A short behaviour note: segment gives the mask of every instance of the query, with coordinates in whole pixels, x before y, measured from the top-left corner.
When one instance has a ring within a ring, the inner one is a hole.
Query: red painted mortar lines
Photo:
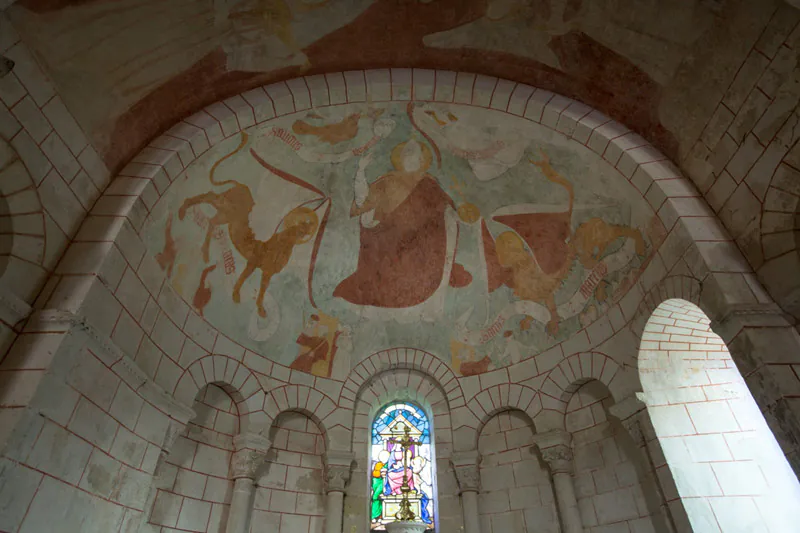
[[[314,104],[311,92],[306,76],[302,76],[301,78],[303,81],[305,85],[307,91],[309,102],[309,109],[313,109],[314,108]],[[328,93],[328,100],[330,103],[330,93]],[[254,113],[253,112],[255,118],[255,111]]]
[[[327,83],[327,80],[326,81]],[[474,80],[473,81],[474,83]],[[533,94],[533,93],[532,92],[532,94]],[[530,97],[529,98],[530,100]],[[552,97],[551,96],[551,98],[552,98]],[[148,336],[149,336],[149,335],[148,334]]]
[[[500,80],[499,78],[495,78],[495,83],[491,93],[490,96],[488,103],[486,107],[487,109],[491,109],[492,107],[492,103],[493,103],[496,91],[498,85]],[[473,94],[473,101],[474,99],[474,92]],[[473,86],[473,92],[474,90],[474,84]],[[509,97],[509,102],[510,100],[510,95]],[[476,78],[477,80],[477,76],[476,74]],[[507,105],[506,108],[507,110]]]

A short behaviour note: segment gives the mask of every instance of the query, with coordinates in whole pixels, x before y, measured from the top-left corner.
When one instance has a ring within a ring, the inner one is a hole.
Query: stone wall
[[[121,366],[111,369],[115,362],[108,351],[86,335],[76,331],[63,341],[54,363],[42,378],[41,385],[26,407],[14,409],[15,431],[9,432],[3,452],[3,473],[0,483],[0,500],[4,501],[0,529],[7,531],[40,532],[50,530],[55,523],[63,531],[104,533],[110,530],[128,532],[138,531],[153,483],[153,475],[169,436],[177,431],[164,411],[171,405],[171,400],[142,384],[135,372]]]
[[[3,10],[0,14],[0,54],[16,62],[13,70],[0,78],[0,214],[0,350],[5,353],[21,329],[21,323],[27,316],[49,277],[91,208],[110,182],[111,175],[58,94],[52,82],[18,34]],[[7,398],[3,405],[16,400]]]
[[[570,400],[567,408],[566,429],[572,433],[575,459],[575,485],[583,524],[590,533],[641,533],[667,530],[659,514],[659,497],[654,487],[647,483],[645,473],[648,465],[642,463],[642,458],[630,436],[617,420],[609,416],[608,409],[614,402],[606,388],[599,381],[589,381],[578,389]]]
[[[408,94],[409,87],[391,88],[403,80],[434,98],[461,97],[539,122],[598,152],[634,184],[657,211],[668,233],[656,256],[629,292],[603,317],[555,347],[507,368],[470,377],[458,377],[440,357],[416,349],[394,348],[371,355],[355,366],[345,381],[320,378],[282,366],[233,342],[216,330],[171,291],[156,260],[145,252],[139,232],[153,202],[190,161],[208,149],[210,135],[202,128],[183,122],[158,139],[108,188],[84,221],[37,305],[37,309],[2,362],[3,378],[4,475],[0,481],[0,530],[29,532],[47,531],[49,524],[62,523],[64,531],[133,532],[157,510],[167,528],[180,529],[182,510],[166,500],[190,502],[183,524],[199,528],[207,510],[206,527],[211,528],[213,512],[225,515],[222,496],[176,493],[177,480],[158,494],[161,474],[153,485],[155,468],[177,460],[192,434],[228,440],[216,422],[238,412],[239,432],[268,434],[276,426],[274,466],[282,466],[280,434],[298,422],[282,422],[285,411],[304,413],[318,428],[313,455],[350,452],[356,462],[345,500],[345,531],[362,533],[366,527],[366,430],[376,409],[388,400],[407,399],[419,402],[433,416],[438,464],[439,512],[441,531],[457,531],[464,523],[452,456],[480,449],[479,431],[501,410],[523,410],[539,432],[563,429],[573,393],[590,378],[603,382],[618,405],[639,391],[638,346],[651,313],[664,300],[677,296],[701,305],[732,344],[732,358],[753,381],[758,407],[767,412],[789,456],[796,452],[798,425],[790,395],[797,381],[780,380],[789,364],[797,362],[797,332],[781,317],[715,216],[680,172],[638,136],[579,103],[539,89],[485,77],[475,90],[475,75],[415,70],[416,76],[377,70],[363,76],[363,99],[372,94]],[[314,77],[296,98],[286,84],[283,99],[274,104],[260,87],[242,96],[247,105],[218,118],[201,111],[209,132],[237,133],[246,119],[263,122],[279,111],[286,114],[348,94],[333,75]],[[305,492],[295,483],[282,492],[298,494],[292,505],[257,499],[257,514],[282,512],[281,523],[307,522],[310,532],[318,528],[319,486]],[[233,404],[207,403],[215,412],[213,429],[206,417],[175,444],[173,439],[193,415],[188,409],[198,397],[207,400],[209,384],[223,384]],[[222,486],[232,447],[194,443],[210,461],[195,472]],[[645,516],[637,506],[638,518],[594,516],[631,525]],[[767,340],[776,338],[788,349],[774,353]],[[314,501],[297,512],[300,491]],[[83,479],[91,464],[102,474]],[[307,420],[303,434],[315,433]]]
[[[481,521],[481,532],[486,533],[501,533],[506,531],[556,533],[560,532],[558,516],[549,473],[533,448],[533,436],[535,432],[532,422],[523,411],[514,410],[499,413],[491,418],[481,430],[478,447],[481,457],[481,493],[479,498]]]
[[[0,168],[3,172],[2,194],[8,204],[14,239],[3,248],[5,267],[2,279],[6,289],[31,304],[90,209],[109,183],[111,176],[58,94],[54,85],[8,20],[5,13],[0,13],[0,53],[13,61],[15,65],[11,72],[0,78],[0,138],[9,143],[0,150]]]
[[[800,248],[798,244],[800,188],[800,153],[797,142],[800,137],[798,106],[800,99],[800,70],[798,66],[798,51],[800,44],[800,11],[785,4],[780,7],[751,49],[682,166],[723,223],[771,296],[786,311],[800,319],[800,277],[789,274],[800,271]]]
[[[264,473],[258,478],[251,533],[322,533],[325,513],[323,459],[325,444],[320,430],[314,421],[301,413],[285,412],[276,419],[270,432],[271,447]]]
[[[162,532],[185,531],[204,533],[222,533],[228,513],[233,484],[229,477],[229,465],[233,448],[233,437],[239,433],[239,415],[234,401],[222,388],[208,384],[199,394],[193,407],[196,415],[175,443],[156,473],[159,484],[147,523],[157,527],[153,530]]]
[[[665,459],[656,463],[662,480],[668,469],[675,482],[665,484],[665,496],[672,506],[683,504],[694,531],[721,532],[764,527],[774,532],[791,530],[799,517],[794,503],[800,495],[800,488],[781,451],[751,395],[725,344],[710,328],[708,319],[699,308],[682,300],[672,299],[661,304],[653,313],[643,334],[640,362],[644,399]],[[796,379],[791,373],[785,379]]]

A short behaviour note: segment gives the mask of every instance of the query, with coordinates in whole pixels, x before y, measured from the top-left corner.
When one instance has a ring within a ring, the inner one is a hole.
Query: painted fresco
[[[460,375],[472,375],[513,364],[565,339],[600,316],[624,294],[647,263],[663,234],[647,204],[623,176],[586,148],[542,126],[496,111],[460,105],[411,102],[407,104],[348,104],[284,117],[227,139],[204,154],[177,179],[152,212],[146,227],[147,244],[176,292],[218,329],[252,350],[298,370],[320,376],[343,377],[362,357],[388,347],[413,346],[442,356]]]
[[[707,114],[697,119],[684,112],[676,122],[673,111],[685,108],[685,91],[696,95],[706,84],[719,84],[718,91],[726,88],[735,71],[711,76],[709,68],[727,69],[720,58],[731,57],[731,65],[740,66],[750,47],[737,50],[717,39],[716,32],[756,36],[765,22],[758,13],[742,14],[735,9],[720,10],[707,0],[638,2],[635,9],[615,0],[187,0],[167,2],[140,0],[19,0],[8,10],[11,18],[54,79],[62,96],[111,168],[131,158],[146,141],[203,106],[258,85],[309,74],[381,67],[420,67],[482,73],[533,85],[582,101],[633,128],[671,156],[677,147],[673,135],[688,127],[704,127]],[[713,65],[683,60],[699,49],[716,50]],[[678,96],[680,106],[659,110],[659,106]],[[706,112],[712,114],[717,101]]]

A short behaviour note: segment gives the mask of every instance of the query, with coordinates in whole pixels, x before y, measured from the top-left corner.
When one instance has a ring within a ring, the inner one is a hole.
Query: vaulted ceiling
[[[748,52],[772,16],[777,2],[738,0],[449,0],[191,0],[160,2],[147,0],[19,0],[10,9],[10,16],[51,72],[66,102],[113,168],[128,158],[150,138],[200,107],[258,85],[302,75],[367,68],[396,67],[434,68],[485,74],[525,83],[581,100],[634,129],[673,157],[688,149],[700,133]]]

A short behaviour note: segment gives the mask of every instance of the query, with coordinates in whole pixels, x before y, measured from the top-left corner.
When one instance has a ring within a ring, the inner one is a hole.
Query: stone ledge
[[[170,417],[184,424],[195,417],[195,412],[189,407],[176,400],[166,391],[149,378],[130,357],[123,352],[111,339],[101,333],[84,317],[70,312],[50,309],[35,312],[26,326],[26,330],[31,331],[62,332],[72,336],[78,341],[81,335],[92,345],[98,358],[110,368],[142,398],[164,412]],[[78,342],[71,346],[72,350],[81,348],[85,343]]]

